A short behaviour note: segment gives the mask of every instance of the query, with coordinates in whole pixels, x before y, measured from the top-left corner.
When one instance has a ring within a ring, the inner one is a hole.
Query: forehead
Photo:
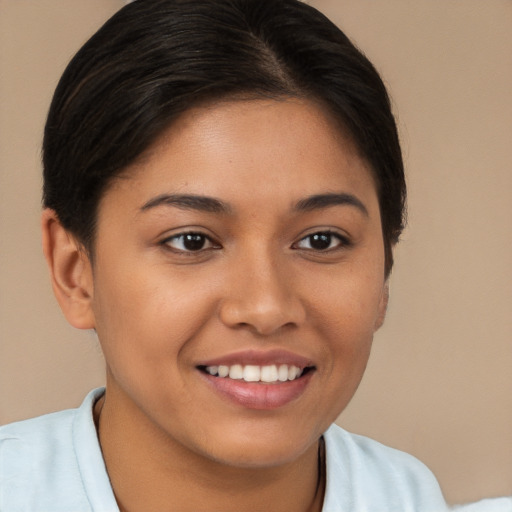
[[[375,198],[375,184],[367,162],[360,157],[353,143],[336,121],[329,116],[321,106],[312,102],[296,99],[277,100],[254,100],[222,102],[189,110],[168,128],[138,163],[128,168],[123,175],[127,180],[120,180],[121,185],[149,198],[162,193],[192,193],[220,197],[235,204],[243,200],[247,203],[262,204],[269,200],[294,203],[303,197],[318,193],[356,192],[370,200]]]

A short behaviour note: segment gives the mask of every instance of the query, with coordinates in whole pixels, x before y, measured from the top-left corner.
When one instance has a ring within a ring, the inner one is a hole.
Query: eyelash
[[[207,251],[221,248],[220,244],[215,243],[211,237],[200,232],[191,231],[177,234],[167,238],[161,242],[162,245],[175,252],[180,254],[189,255],[199,254]],[[316,253],[326,253],[338,250],[342,248],[350,247],[351,243],[348,238],[332,231],[327,230],[323,231],[317,231],[302,238],[297,242],[292,245],[292,249],[299,250],[310,251]],[[311,246],[315,241],[321,243],[328,243],[327,247],[321,248],[315,248]],[[188,242],[193,244],[200,243],[198,249],[188,248],[184,245]],[[301,247],[300,244],[309,239],[309,247]],[[179,241],[181,247],[172,247],[172,241]],[[337,243],[333,248],[332,243],[337,239]],[[203,246],[209,244],[206,248]]]
[[[293,247],[302,250],[318,253],[326,253],[344,248],[350,247],[351,243],[348,238],[330,230],[326,230],[324,231],[317,231],[307,235],[299,240]],[[310,243],[316,238],[316,241],[328,241],[328,246],[321,249],[310,247],[309,248],[299,247],[299,244],[309,239]],[[334,238],[337,240],[337,244],[333,247],[331,247]]]
[[[198,254],[209,250],[222,248],[221,246],[213,241],[209,236],[199,232],[195,232],[191,231],[177,234],[167,238],[161,242],[162,245],[177,253],[188,255]],[[196,250],[184,247],[187,240],[193,243],[198,241],[203,242],[202,246]],[[181,240],[182,247],[176,248],[177,247],[172,247],[171,242]],[[204,247],[205,243],[209,243],[209,247]]]

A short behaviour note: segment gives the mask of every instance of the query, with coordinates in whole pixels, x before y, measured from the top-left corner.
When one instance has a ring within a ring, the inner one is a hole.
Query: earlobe
[[[82,329],[91,329],[95,327],[94,315],[92,307],[93,289],[92,268],[88,257],[84,249],[78,242],[61,224],[55,212],[50,209],[45,209],[42,214],[42,237],[43,251],[49,268],[53,290],[57,300],[68,322],[75,327]]]
[[[375,325],[375,331],[377,331],[383,324],[386,316],[387,308],[389,300],[389,285],[388,281],[385,281],[380,302],[378,316]]]

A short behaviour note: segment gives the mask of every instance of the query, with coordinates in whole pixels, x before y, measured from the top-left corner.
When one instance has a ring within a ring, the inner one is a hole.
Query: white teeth
[[[224,365],[220,365],[218,368],[218,376],[221,377],[227,377],[229,374],[229,367]],[[216,368],[214,367],[207,367],[207,371],[208,369],[209,368]]]
[[[296,366],[283,364],[279,365],[268,365],[264,366],[250,365],[243,366],[239,364],[229,366],[223,365],[206,367],[206,372],[213,376],[217,376],[223,378],[228,377],[237,380],[243,380],[247,382],[259,382],[272,383],[290,381],[297,379],[302,375],[303,370]]]
[[[229,369],[229,378],[238,380],[243,378],[243,369],[242,365],[232,365]]]
[[[279,381],[284,382],[288,380],[288,366],[286,365],[280,365],[278,371],[278,377]]]
[[[217,375],[218,373],[219,367],[217,366],[210,366],[205,369],[212,375]]]
[[[261,373],[260,368],[261,367],[252,365],[248,365],[244,367],[243,372],[243,380],[247,381],[248,382],[258,382],[260,379]]]
[[[276,382],[278,379],[278,375],[277,368],[274,364],[270,366],[263,366],[261,370],[261,381],[269,383],[270,382]]]

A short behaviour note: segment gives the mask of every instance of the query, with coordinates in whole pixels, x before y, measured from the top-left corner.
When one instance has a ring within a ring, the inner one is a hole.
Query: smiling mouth
[[[303,368],[293,365],[282,364],[276,365],[266,365],[262,366],[256,365],[249,365],[236,364],[232,365],[221,365],[199,366],[198,369],[207,374],[216,377],[253,383],[276,384],[297,380],[314,370],[314,366],[308,366]]]

